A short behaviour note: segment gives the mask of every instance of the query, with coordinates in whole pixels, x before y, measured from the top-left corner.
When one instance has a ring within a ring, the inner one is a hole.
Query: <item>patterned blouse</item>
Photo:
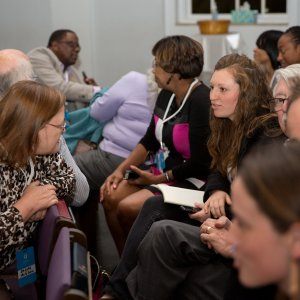
[[[21,214],[13,205],[20,199],[26,187],[27,181],[31,173],[31,168],[29,163],[24,169],[10,167],[4,163],[0,163],[0,199],[1,203],[0,208],[1,212],[0,217],[0,272],[14,262],[16,251],[25,247],[30,239],[37,226],[38,222],[28,222],[24,224]],[[33,177],[31,182],[39,180],[41,185],[52,184],[56,187],[56,194],[59,199],[63,199],[68,203],[72,201],[74,195],[75,183],[75,177],[73,171],[65,162],[59,153],[35,156]]]

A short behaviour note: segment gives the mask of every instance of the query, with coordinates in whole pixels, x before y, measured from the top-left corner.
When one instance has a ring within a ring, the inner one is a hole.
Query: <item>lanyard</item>
[[[22,194],[26,188],[31,182],[33,178],[34,174],[34,165],[31,157],[29,158],[30,168],[30,174],[28,178],[27,177],[27,176],[24,170],[21,169],[22,172],[26,180],[26,184],[25,185]]]
[[[198,83],[198,79],[194,79],[194,80],[189,87],[189,88],[180,106],[177,111],[172,114],[171,116],[167,117],[167,115],[175,97],[175,95],[173,92],[172,96],[171,96],[162,120],[158,125],[157,127],[156,134],[159,141],[162,149],[164,148],[164,145],[162,140],[163,128],[164,123],[165,123],[176,116],[181,110],[189,97],[194,86]]]

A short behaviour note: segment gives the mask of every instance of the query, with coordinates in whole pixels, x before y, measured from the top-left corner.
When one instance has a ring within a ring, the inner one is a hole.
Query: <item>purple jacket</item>
[[[100,148],[104,151],[126,158],[144,135],[150,123],[152,113],[151,113],[147,103],[147,80],[146,75],[133,71],[128,73],[113,85],[103,96],[98,98],[92,105],[90,115],[99,122],[108,122],[105,126],[103,132],[103,139],[100,144]]]

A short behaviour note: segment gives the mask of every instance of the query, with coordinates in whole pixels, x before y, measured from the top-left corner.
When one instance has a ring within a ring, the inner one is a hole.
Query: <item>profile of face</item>
[[[280,63],[283,68],[296,63],[300,63],[300,45],[297,45],[293,42],[292,37],[290,34],[283,34],[280,38],[278,42],[278,49],[279,53],[277,59]]]
[[[210,94],[211,106],[215,117],[220,118],[228,118],[233,121],[237,102],[238,104],[240,90],[239,86],[236,82],[231,72],[227,69],[220,69],[222,70],[217,70],[213,73],[210,84],[211,86]]]
[[[290,106],[287,115],[287,123],[286,121],[287,134],[290,139],[300,140],[300,99],[296,99]]]
[[[171,74],[163,70],[164,69],[160,67],[159,61],[158,61],[155,59],[154,58],[152,71],[154,75],[154,79],[158,86],[160,88],[168,90],[170,89],[170,86],[169,86],[174,76],[174,75]]]
[[[234,237],[237,242],[234,254],[234,266],[239,270],[239,279],[241,283],[248,287],[256,287],[274,283],[279,284],[284,284],[288,277],[289,271],[290,254],[289,249],[290,238],[289,233],[280,233],[276,230],[271,221],[260,209],[256,202],[248,192],[241,178],[237,176],[232,185],[232,190],[233,210],[235,217],[234,222],[235,224]]]
[[[58,112],[44,127],[39,130],[38,137],[38,142],[35,154],[42,155],[49,154],[58,152],[60,147],[59,142],[61,136],[64,131],[65,127],[64,108],[63,106]]]
[[[277,113],[278,121],[282,131],[285,133],[286,131],[285,125],[286,117],[286,112],[288,97],[290,97],[290,90],[286,82],[283,78],[281,78],[275,87],[273,94],[274,97],[276,102],[272,105],[274,105],[273,110]]]
[[[78,57],[78,53],[79,53],[81,48],[80,47],[78,38],[76,34],[72,32],[67,32],[63,37],[61,40],[53,42],[50,48],[64,65],[66,67],[72,65],[76,63]]]

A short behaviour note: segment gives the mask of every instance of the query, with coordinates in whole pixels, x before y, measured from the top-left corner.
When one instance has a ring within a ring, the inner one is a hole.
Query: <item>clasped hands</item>
[[[225,257],[231,258],[233,254],[233,247],[236,243],[234,239],[233,230],[233,226],[235,226],[227,217],[223,216],[218,219],[214,219],[208,218],[200,227],[200,235],[201,241],[207,245],[211,249]]]

